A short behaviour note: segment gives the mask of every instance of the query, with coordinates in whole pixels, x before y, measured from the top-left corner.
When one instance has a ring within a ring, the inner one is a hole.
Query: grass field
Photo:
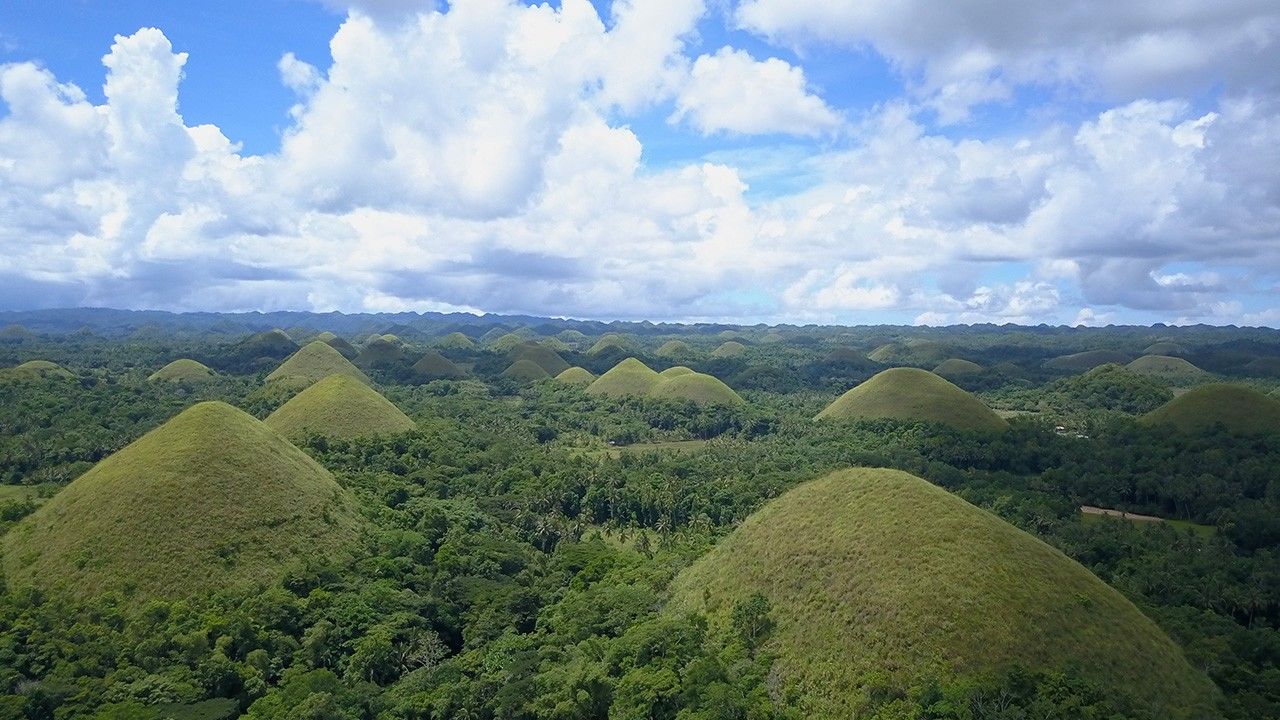
[[[1216,527],[1209,525],[1198,524],[1188,521],[1157,518],[1149,518],[1145,516],[1135,517],[1131,514],[1123,517],[1092,512],[1082,511],[1080,515],[1081,521],[1085,523],[1099,523],[1111,521],[1125,521],[1137,524],[1158,523],[1166,524],[1181,531],[1190,531],[1202,537],[1208,538],[1216,535]]]
[[[1216,694],[1210,682],[1187,663],[1178,647],[1128,600],[1057,550],[1021,530],[919,478],[895,470],[858,469],[839,472],[797,487],[766,505],[674,581],[667,612],[706,611],[714,628],[724,629],[732,607],[757,592],[769,598],[776,627],[764,649],[777,657],[775,667],[783,693],[794,693],[806,717],[858,717],[872,689],[863,683],[873,677],[906,687],[930,676],[974,674],[1011,668],[1075,669],[1116,697],[1166,718],[1200,718]]]

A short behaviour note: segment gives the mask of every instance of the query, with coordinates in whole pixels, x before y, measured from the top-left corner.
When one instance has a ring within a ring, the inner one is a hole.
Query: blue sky
[[[539,7],[500,0],[461,0],[441,7],[412,0],[118,2],[12,0],[0,7],[0,200],[15,219],[0,231],[0,306],[25,307],[80,304],[177,309],[457,309],[582,317],[807,322],[1146,322],[1279,323],[1280,82],[1273,64],[1280,46],[1280,9],[1267,2],[1189,3],[1172,13],[1160,3],[1128,0],[1103,8],[1075,2],[959,0],[944,7],[917,0],[881,6],[846,0],[797,7],[780,0],[600,0]]]

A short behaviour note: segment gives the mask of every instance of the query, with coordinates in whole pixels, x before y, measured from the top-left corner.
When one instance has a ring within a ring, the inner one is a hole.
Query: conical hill
[[[416,424],[398,408],[375,390],[350,375],[334,374],[316,383],[299,393],[272,413],[265,421],[268,426],[290,439],[298,439],[310,434],[345,439],[369,436],[400,434],[414,429]]]
[[[369,380],[365,374],[330,345],[322,341],[313,341],[290,357],[266,378],[267,383],[279,383],[295,387],[305,387],[334,374],[346,374],[368,384]]]
[[[933,373],[915,368],[892,368],[876,375],[847,392],[820,413],[817,419],[866,419],[881,418],[942,423],[962,429],[977,430],[1002,430],[1008,424],[974,396]]]

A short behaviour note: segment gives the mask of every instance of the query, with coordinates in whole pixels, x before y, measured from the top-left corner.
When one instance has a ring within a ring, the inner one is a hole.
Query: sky
[[[881,0],[568,0],[547,4],[493,0],[183,0],[10,0],[0,5],[0,309],[88,306],[177,310],[468,311],[599,319],[792,323],[1226,324],[1280,326],[1280,4],[1272,0]]]

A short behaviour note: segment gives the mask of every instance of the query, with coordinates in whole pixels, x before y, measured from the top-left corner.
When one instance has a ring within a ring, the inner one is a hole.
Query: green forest
[[[697,720],[839,717],[875,720],[1280,719],[1280,372],[1280,332],[1232,328],[1119,327],[1098,329],[667,325],[439,315],[236,315],[53,311],[5,314],[0,332],[0,522],[4,574],[0,605],[0,718],[190,720],[666,719]]]

